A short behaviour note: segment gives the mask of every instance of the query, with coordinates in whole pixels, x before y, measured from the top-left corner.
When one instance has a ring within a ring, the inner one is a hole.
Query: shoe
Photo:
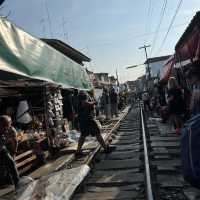
[[[181,135],[181,129],[180,128],[176,128],[175,133],[176,131],[176,135]]]
[[[84,156],[85,155],[81,152],[76,152],[75,154],[75,158],[79,158]]]
[[[115,147],[117,146],[110,146],[108,145],[106,149],[104,149],[105,154],[106,153],[110,153],[117,148]]]

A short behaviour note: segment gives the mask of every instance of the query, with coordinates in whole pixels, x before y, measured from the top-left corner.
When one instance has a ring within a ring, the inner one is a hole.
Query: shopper
[[[69,124],[71,130],[73,128],[74,116],[73,101],[73,96],[72,94],[73,92],[69,90],[66,90],[65,92],[64,90],[63,106],[63,115],[64,119],[67,119]]]
[[[150,98],[149,93],[145,91],[142,95],[142,98],[144,106],[144,110],[146,113],[147,110],[151,111],[152,110],[150,104]]]
[[[100,129],[94,118],[93,112],[95,104],[95,102],[89,102],[89,100],[88,96],[85,92],[81,91],[79,94],[79,104],[78,113],[80,128],[81,135],[78,142],[78,146],[76,154],[78,156],[82,155],[82,147],[85,141],[85,138],[90,135],[96,137],[98,141],[101,145],[104,148],[105,152],[109,152],[111,150],[108,144],[105,143],[101,135],[100,130]]]
[[[115,114],[115,117],[118,117],[118,106],[119,98],[117,93],[114,88],[111,88],[110,95],[111,109],[111,115],[112,119]]]
[[[74,117],[73,118],[73,128],[77,130],[79,130],[78,115],[78,96],[79,92],[78,89],[74,89],[72,100],[73,108]]]
[[[200,67],[197,65],[193,65],[188,71],[186,75],[187,78],[189,83],[191,86],[191,95],[190,108],[192,116],[199,114],[200,114]]]
[[[183,96],[182,92],[175,78],[176,77],[170,77],[169,81],[168,82],[168,104],[169,114],[171,119],[175,126],[176,132],[176,134],[180,134],[180,131],[183,125],[182,116],[184,114],[185,110],[185,108]]]
[[[19,182],[19,178],[18,171],[15,164],[14,157],[16,153],[17,149],[17,136],[16,131],[11,125],[12,121],[10,117],[6,115],[2,115],[4,116],[0,116],[0,168],[3,169],[4,167],[4,171],[0,170],[1,175],[0,176],[0,180],[1,184],[5,181],[9,181],[8,178],[9,177],[10,178],[12,183],[17,187]],[[7,177],[3,176],[7,174],[8,175]]]
[[[110,119],[110,106],[109,93],[107,89],[105,88],[103,88],[103,91],[101,99],[101,106],[104,116],[105,114],[106,120],[108,120]]]

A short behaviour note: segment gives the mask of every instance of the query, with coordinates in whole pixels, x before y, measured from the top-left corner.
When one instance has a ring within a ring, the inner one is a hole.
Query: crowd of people
[[[142,97],[143,102],[145,111],[155,111],[162,117],[162,122],[166,122],[167,120],[171,121],[175,129],[176,134],[181,134],[181,130],[183,126],[185,121],[194,116],[200,113],[200,72],[199,67],[192,66],[187,72],[186,75],[186,81],[188,85],[188,88],[181,87],[178,83],[177,79],[174,77],[170,77],[167,85],[155,84],[153,91],[149,92],[143,92]]]
[[[82,156],[82,150],[81,150],[87,136],[95,136],[100,144],[104,149],[106,153],[112,151],[108,144],[105,143],[100,133],[100,129],[99,124],[97,120],[98,118],[102,123],[102,115],[105,121],[109,120],[114,117],[118,117],[119,111],[125,106],[126,102],[125,95],[120,94],[116,91],[114,87],[109,88],[111,89],[104,88],[101,96],[97,100],[95,97],[94,90],[87,92],[75,90],[71,97],[71,104],[69,104],[69,97],[68,100],[68,104],[63,104],[67,106],[67,111],[70,107],[70,113],[68,112],[68,116],[66,116],[68,120],[72,122],[72,128],[76,129],[81,133],[80,137],[78,141],[78,146],[76,154],[78,156]]]
[[[183,77],[182,82],[175,77],[170,77],[167,84],[156,84],[153,92],[144,92],[142,97],[144,104],[144,110],[150,112],[151,114],[156,113],[162,118],[162,122],[164,123],[168,121],[170,122],[174,129],[176,134],[181,136],[180,139],[180,155],[182,163],[181,169],[184,178],[193,186],[200,188],[200,168],[199,164],[200,160],[199,158],[200,148],[200,107],[200,70],[199,63],[194,63],[185,69]]]
[[[105,117],[108,121],[110,118],[117,117],[118,117],[118,112],[126,105],[127,101],[127,97],[125,93],[124,92],[118,93],[113,87],[109,89],[105,88],[103,88],[103,92],[98,102],[99,102],[99,107],[101,112]]]

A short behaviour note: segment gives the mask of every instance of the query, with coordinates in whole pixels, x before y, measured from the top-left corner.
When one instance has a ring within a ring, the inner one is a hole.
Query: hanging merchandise
[[[47,117],[48,125],[50,130],[49,131],[51,143],[53,147],[60,147],[61,145],[60,138],[62,138],[63,132],[63,127],[62,129],[63,121],[63,110],[62,106],[63,106],[62,100],[62,96],[59,88],[47,88],[47,92],[46,96],[47,100]]]
[[[25,100],[21,101],[20,101],[17,109],[17,113],[16,118],[18,123],[27,124],[31,122],[32,121],[32,117],[30,115],[28,111],[29,111],[29,109],[28,102]]]

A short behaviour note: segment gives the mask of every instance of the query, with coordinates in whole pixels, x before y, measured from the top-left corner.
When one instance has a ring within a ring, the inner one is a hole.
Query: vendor
[[[12,121],[10,117],[6,115],[2,115],[1,117],[0,115],[0,167],[5,166],[5,169],[7,169],[7,172],[11,178],[15,186],[17,186],[19,181],[19,177],[18,173],[14,159],[15,154],[17,150],[17,136],[16,131],[11,125]],[[3,178],[1,175],[0,178],[0,182],[1,182]]]
[[[194,116],[198,114],[200,114],[200,66],[199,68],[200,63],[197,63],[190,67],[186,74],[186,77],[188,81],[191,86],[191,97],[190,108],[192,116]]]
[[[5,138],[6,142],[6,147],[12,157],[14,158],[17,152],[18,143],[17,136],[17,132],[13,126],[12,125],[12,121],[10,117],[6,115],[2,115],[4,116],[1,116],[3,120],[3,126],[1,126],[1,130]]]

